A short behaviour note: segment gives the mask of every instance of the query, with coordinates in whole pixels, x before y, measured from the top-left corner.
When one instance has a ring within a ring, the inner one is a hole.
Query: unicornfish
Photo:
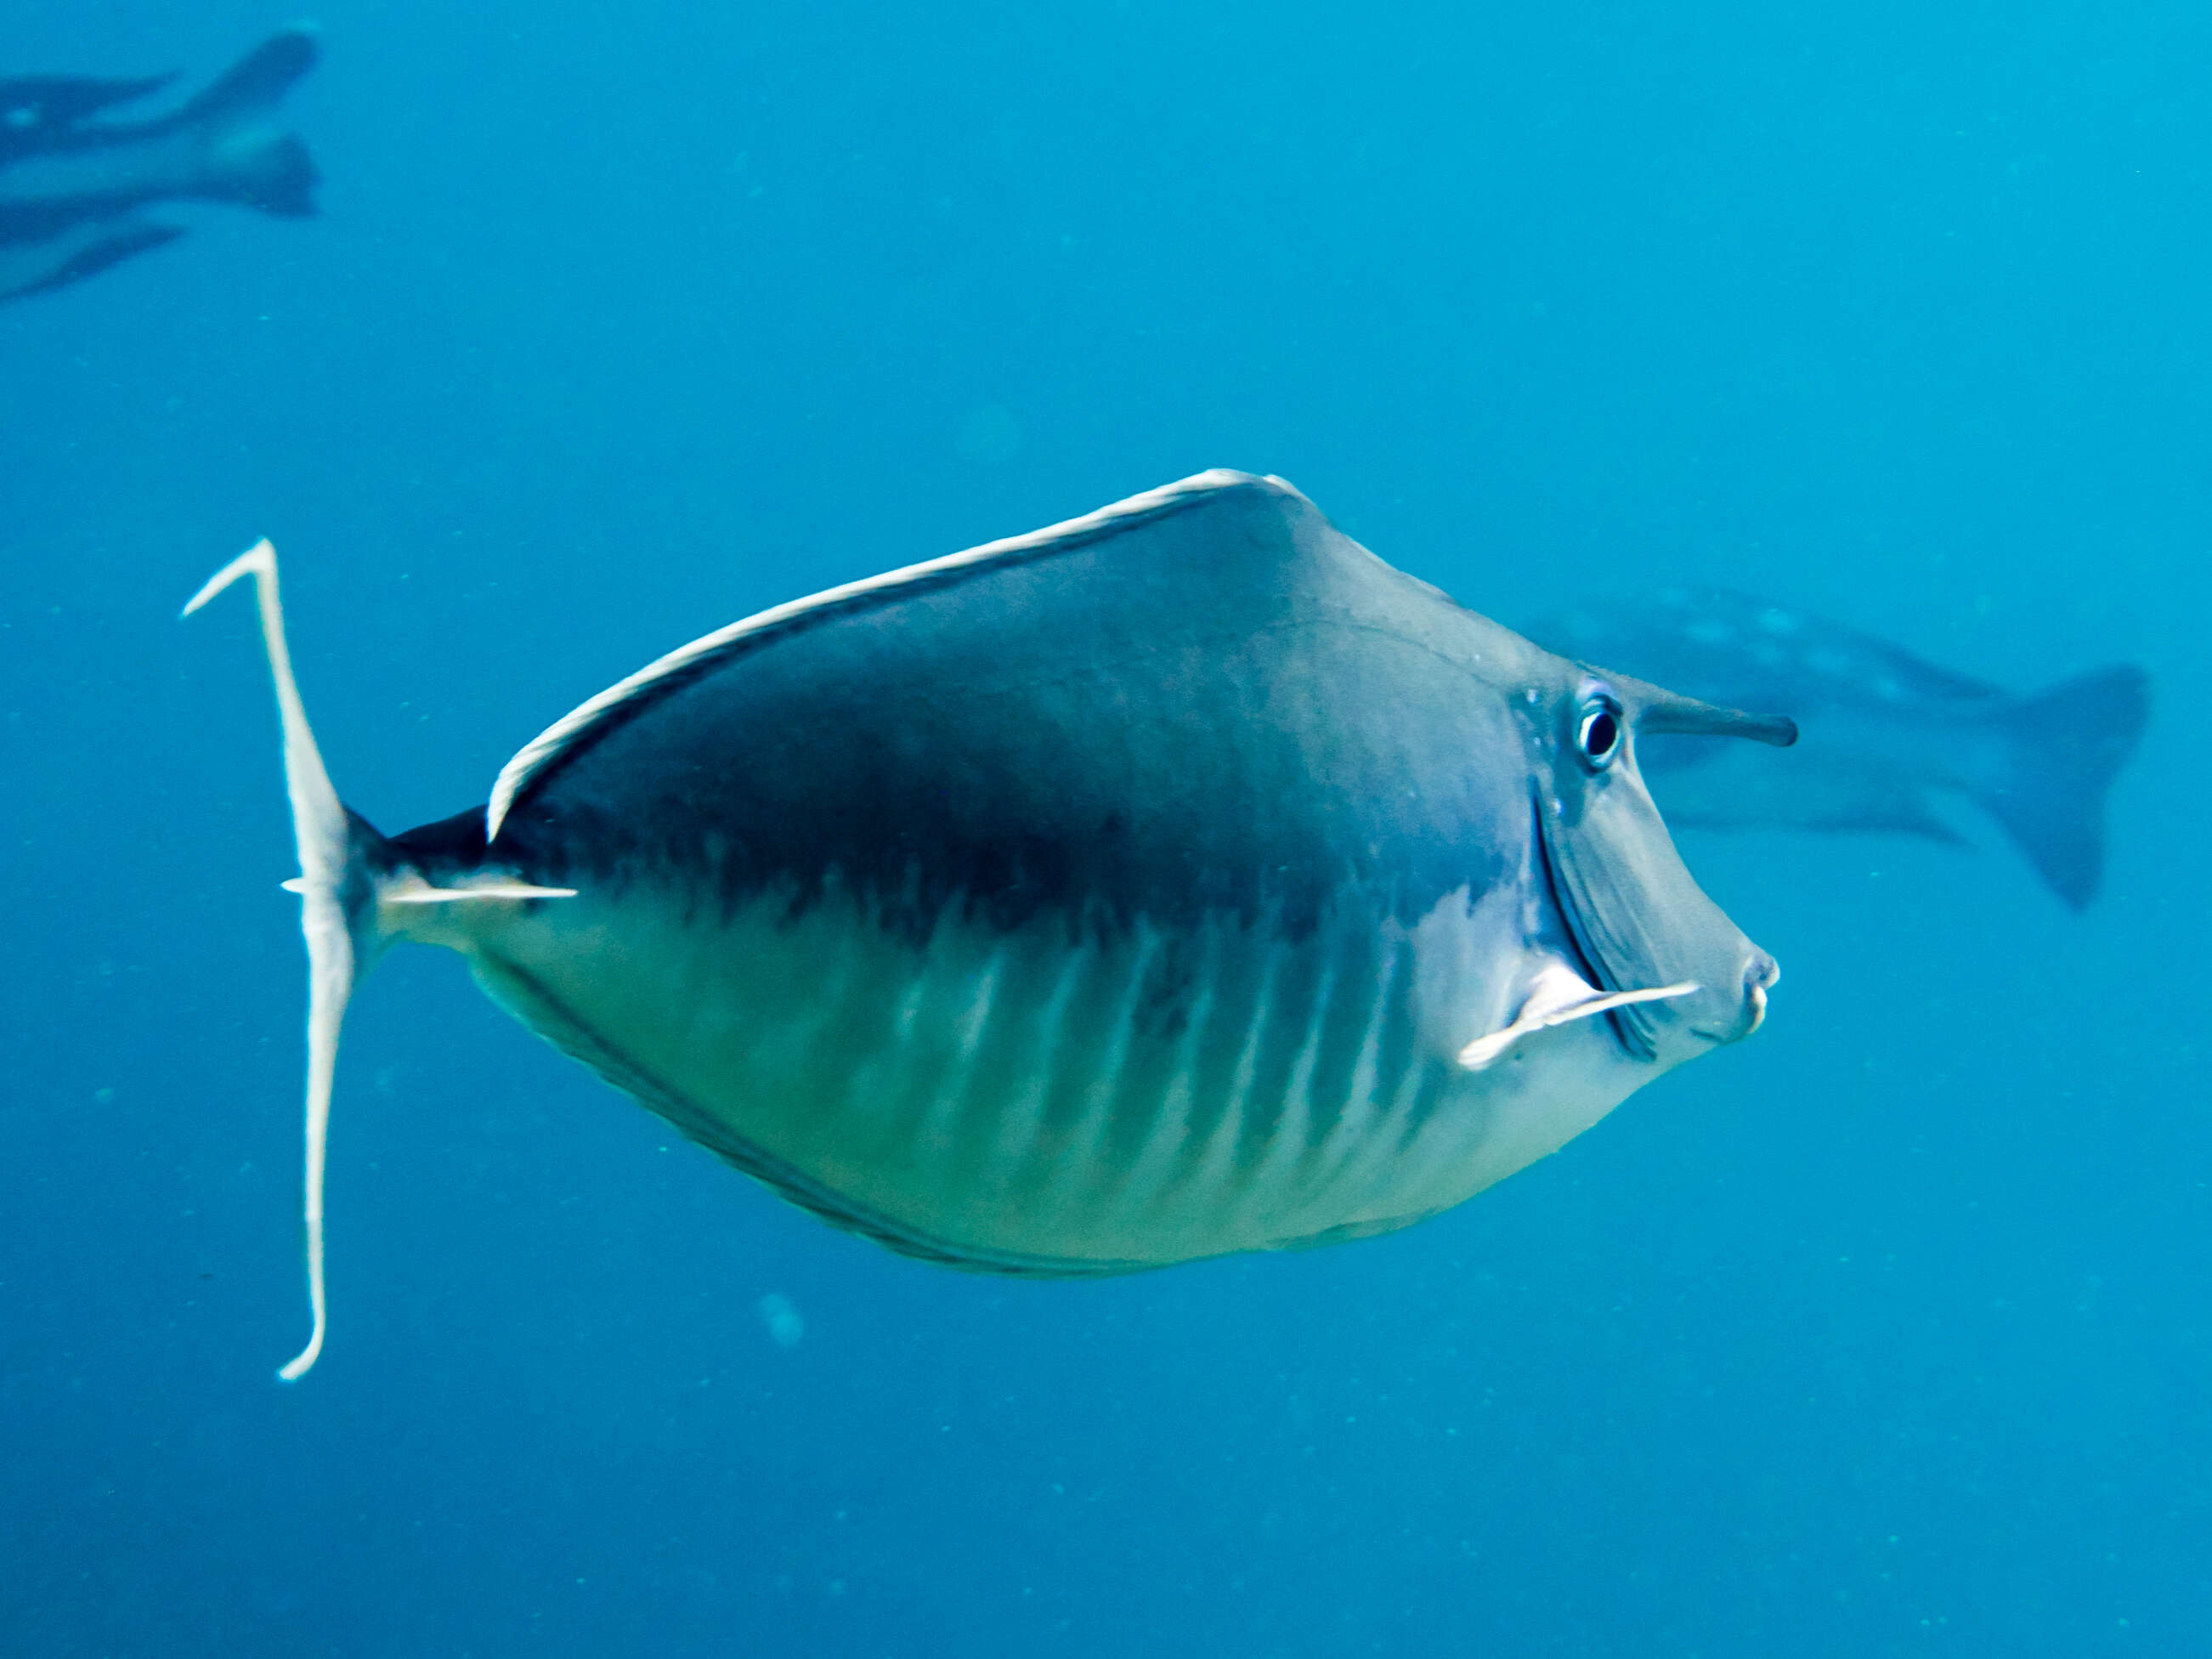
[[[1282,480],[1216,470],[1048,528],[784,603],[676,649],[559,719],[505,764],[483,806],[388,837],[339,802],[319,757],[288,659],[273,552],[264,541],[214,577],[185,609],[252,575],[279,704],[310,967],[306,1198],[313,1336],[281,1376],[303,1375],[325,1342],[322,1171],[340,1023],[353,984],[389,945],[410,940],[459,951],[482,988],[527,1026],[748,1175],[833,1224],[921,1259],[1016,1275],[1095,1275],[1379,1234],[1440,1212],[1561,1146],[1649,1080],[1758,1026],[1778,970],[1695,885],[1640,780],[1635,749],[1645,733],[1696,732],[1790,743],[1791,722],[1717,708],[1551,654],[1370,555]]]

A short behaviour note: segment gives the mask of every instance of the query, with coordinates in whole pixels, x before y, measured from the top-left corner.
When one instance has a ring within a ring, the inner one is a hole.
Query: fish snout
[[[1757,1030],[1765,1018],[1769,991],[1780,981],[1781,971],[1778,963],[1770,954],[1753,947],[1742,976],[1740,1025],[1731,1040],[1740,1040]]]
[[[1769,993],[1780,979],[1780,968],[1774,957],[1747,941],[1730,971],[1716,971],[1694,997],[1683,1000],[1683,1021],[1676,1029],[1692,1040],[1685,1052],[1677,1051],[1674,1060],[1742,1040],[1758,1030],[1766,1017]]]

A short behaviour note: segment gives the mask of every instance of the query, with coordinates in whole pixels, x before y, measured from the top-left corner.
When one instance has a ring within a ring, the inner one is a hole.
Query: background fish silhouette
[[[1721,828],[1774,827],[1839,832],[1897,832],[1958,843],[1936,803],[1946,795],[1968,799],[2003,830],[2052,893],[2077,910],[2094,898],[2102,877],[2106,794],[2139,743],[2149,711],[2149,677],[2132,664],[2097,669],[2027,697],[1936,665],[1873,635],[1739,592],[1674,589],[1643,600],[1586,604],[1531,626],[1530,635],[1564,654],[1656,679],[1692,696],[1735,706],[1778,708],[1799,720],[1802,742],[1786,757],[1686,735],[1660,738],[1644,750],[1642,763],[1670,823]]]
[[[312,216],[315,171],[302,142],[270,126],[276,103],[315,62],[315,41],[307,31],[293,28],[266,40],[205,90],[168,114],[136,121],[102,120],[102,112],[145,96],[170,82],[172,75],[122,80],[41,75],[0,80],[0,301],[67,286],[185,234],[181,228],[143,217],[139,210],[162,201],[201,200],[236,203],[282,218]]]

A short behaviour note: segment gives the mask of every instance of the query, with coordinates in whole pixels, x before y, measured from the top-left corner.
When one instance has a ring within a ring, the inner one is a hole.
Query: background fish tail
[[[281,134],[254,143],[225,168],[221,176],[219,194],[224,198],[252,206],[274,216],[306,217],[315,214],[312,191],[319,179],[304,143],[296,137]]]
[[[2048,886],[2069,906],[2081,909],[2094,896],[2102,873],[2104,802],[2112,780],[2130,757],[2141,737],[2149,710],[2149,678],[2141,668],[2125,665],[2087,673],[2009,707],[1994,720],[2008,742],[2008,782],[1978,793],[1978,800],[2014,841]]]
[[[204,193],[214,198],[242,203],[277,216],[309,216],[315,211],[311,194],[319,178],[305,145],[296,137],[260,130],[279,99],[315,62],[314,37],[302,30],[288,30],[263,43],[177,113],[178,123],[204,129],[211,163]]]
[[[179,122],[209,124],[234,121],[246,116],[266,112],[313,65],[316,54],[313,36],[303,29],[289,29],[277,33],[254,48],[211,84],[189,100],[176,115]]]

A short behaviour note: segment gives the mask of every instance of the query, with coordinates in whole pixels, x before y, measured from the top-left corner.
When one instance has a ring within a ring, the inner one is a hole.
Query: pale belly
[[[1297,940],[1221,917],[1176,931],[1144,922],[1075,938],[1063,919],[1002,929],[944,915],[923,939],[877,925],[835,893],[794,916],[782,897],[757,897],[735,910],[632,884],[611,903],[592,895],[530,906],[472,906],[465,933],[434,939],[464,951],[484,988],[525,1023],[793,1200],[908,1253],[1000,1271],[1072,1273],[1119,1271],[1386,1231],[1452,1205],[1553,1150],[1600,1118],[1643,1079],[1600,1019],[1540,1033],[1480,1073],[1456,1063],[1460,1048],[1511,1019],[1499,958],[1505,918],[1450,896],[1419,925],[1328,923]]]

